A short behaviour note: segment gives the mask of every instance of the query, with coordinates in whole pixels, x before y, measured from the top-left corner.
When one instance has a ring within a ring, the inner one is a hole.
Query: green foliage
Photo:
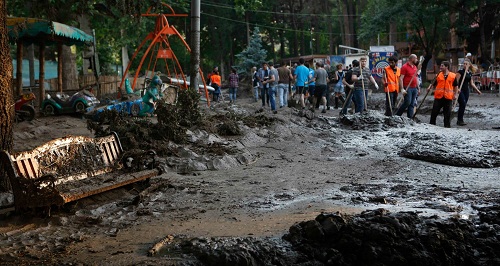
[[[246,72],[250,70],[253,66],[259,66],[262,62],[266,60],[267,54],[266,50],[262,49],[262,40],[260,34],[259,28],[255,27],[251,38],[250,43],[247,48],[240,53],[235,56],[241,61],[237,66],[238,72]]]

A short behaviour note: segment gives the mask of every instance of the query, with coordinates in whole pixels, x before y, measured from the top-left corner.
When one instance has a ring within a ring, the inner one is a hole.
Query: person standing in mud
[[[353,105],[354,103],[353,93],[354,87],[354,82],[352,79],[352,69],[348,69],[350,70],[347,70],[343,78],[342,82],[345,86],[346,99],[341,110],[340,115],[344,115],[347,114],[347,110],[352,101]],[[357,67],[359,67],[359,61],[357,60],[353,60],[352,62],[352,66]]]
[[[254,92],[254,101],[257,102],[259,98],[259,80],[257,74],[258,74],[257,69],[257,67],[252,67],[252,84]]]
[[[265,85],[269,84],[268,97],[268,98],[270,102],[272,112],[275,114],[277,113],[276,106],[276,91],[278,83],[278,72],[277,70],[272,63],[270,63],[269,76],[268,80],[263,81],[264,85]]]
[[[401,72],[400,74],[400,68],[396,66],[397,60],[396,56],[391,56],[388,60],[389,66],[385,67],[383,71],[382,81],[384,85],[385,96],[386,100],[386,104],[385,116],[393,116],[393,107],[395,106],[400,86],[399,84]]]
[[[232,67],[231,68],[231,73],[228,78],[230,86],[229,91],[230,103],[234,103],[236,99],[237,89],[238,89],[239,77],[237,73],[236,68]]]
[[[279,79],[278,84],[278,93],[280,108],[285,107],[283,106],[288,106],[289,84],[293,77],[291,74],[291,72],[288,68],[285,62],[283,65],[277,68],[278,72]]]
[[[219,102],[219,98],[221,91],[221,76],[220,76],[218,71],[216,71],[211,75],[210,79],[210,83],[213,88],[214,88],[213,97],[213,101],[215,102]]]
[[[339,100],[343,103],[345,100],[343,96],[345,92],[345,86],[342,81],[343,81],[344,76],[345,72],[344,72],[342,63],[339,63],[336,67],[337,71],[334,72],[334,79],[336,83],[334,87],[335,99],[334,98],[335,103],[334,108],[337,109],[339,108]]]
[[[430,124],[436,125],[436,119],[441,109],[443,109],[444,121],[444,127],[449,128],[451,127],[450,121],[451,117],[452,102],[457,98],[458,88],[458,82],[456,78],[456,74],[449,71],[450,63],[447,61],[443,61],[440,66],[440,73],[437,75],[432,87],[431,85],[427,90],[431,90],[433,86],[435,88],[434,96],[434,100],[433,107],[430,120]]]
[[[324,68],[323,67],[323,63],[317,62],[316,65],[316,70],[313,79],[316,85],[314,98],[313,99],[313,107],[316,106],[316,101],[317,101],[321,100],[321,104],[323,104],[324,108],[323,107],[322,113],[326,113],[327,107],[326,97],[328,89],[327,85],[328,81],[328,74]],[[314,113],[314,109],[312,109],[313,111]]]
[[[458,77],[458,84],[462,84],[462,87],[458,89],[460,89],[460,93],[458,99],[459,108],[458,111],[458,116],[457,125],[461,126],[465,126],[466,124],[464,121],[464,114],[465,110],[469,97],[469,90],[470,92],[469,86],[473,88],[481,96],[481,91],[477,88],[472,79],[472,74],[478,69],[474,66],[469,59],[465,59],[463,64],[464,68],[458,71],[457,75]],[[467,72],[464,71],[467,69]]]
[[[404,64],[401,69],[400,86],[400,92],[403,94],[404,100],[402,104],[397,111],[395,115],[401,116],[407,109],[407,117],[411,119],[413,117],[414,111],[415,102],[418,95],[418,82],[417,75],[420,73],[417,67],[418,61],[417,57],[414,53],[409,56],[408,62]],[[407,90],[404,89],[407,88]]]
[[[263,68],[259,69],[257,76],[259,80],[259,85],[261,92],[262,108],[266,107],[266,102],[269,107],[269,83],[265,83],[263,82],[269,79],[269,77],[270,73],[267,62],[263,62],[261,67]]]
[[[302,58],[299,59],[299,64],[300,64],[295,70],[294,74],[294,78],[296,82],[296,94],[298,94],[300,98],[300,104],[303,110],[305,108],[304,95],[306,91],[305,90],[305,85],[308,80],[309,73],[309,69],[306,67],[304,65],[305,60]]]
[[[361,57],[360,62],[360,67],[353,68],[352,79],[354,82],[354,87],[353,96],[355,104],[355,112],[359,113],[366,109],[365,108],[366,105],[365,102],[368,98],[368,89],[370,82],[374,84],[377,90],[379,88],[378,85],[372,76],[370,70],[367,66],[367,57]]]

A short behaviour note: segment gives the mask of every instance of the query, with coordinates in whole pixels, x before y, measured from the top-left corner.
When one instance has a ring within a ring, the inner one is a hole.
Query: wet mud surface
[[[418,265],[499,265],[499,215],[498,156],[500,131],[491,128],[500,124],[499,98],[494,94],[471,97],[466,115],[467,126],[448,129],[442,128],[442,115],[438,119],[438,126],[426,124],[429,118],[425,111],[417,116],[420,123],[399,117],[382,116],[383,94],[373,94],[369,104],[371,110],[367,114],[339,117],[336,109],[306,113],[291,108],[279,109],[276,116],[267,109],[259,113],[260,104],[244,99],[231,106],[224,102],[203,110],[205,125],[189,128],[182,143],[166,142],[162,147],[165,152],[159,159],[165,173],[145,183],[139,183],[94,196],[51,211],[51,216],[29,213],[3,212],[0,222],[0,259],[4,264],[111,265]],[[17,149],[29,148],[36,143],[28,134],[41,142],[55,125],[71,128],[80,135],[89,134],[84,121],[59,118],[33,120],[32,126],[19,124],[22,130],[15,134]]]

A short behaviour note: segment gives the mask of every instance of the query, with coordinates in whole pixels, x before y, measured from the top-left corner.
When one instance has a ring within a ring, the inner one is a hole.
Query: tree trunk
[[[343,45],[350,46],[352,46],[350,39],[351,32],[349,16],[349,9],[348,11],[349,5],[349,0],[343,0],[341,4],[339,0],[339,7],[340,5],[342,9],[343,25]]]
[[[8,32],[6,26],[6,1],[0,1],[0,150],[4,150],[11,151],[13,146],[13,118],[14,114],[13,105],[13,93],[11,85],[13,72],[12,61],[10,54],[10,49],[8,41]],[[0,172],[0,176],[4,176],[3,172]]]
[[[71,47],[63,45],[62,50],[62,63],[63,73],[62,78],[63,90],[79,90],[78,75],[76,65],[76,55],[71,51]]]
[[[29,63],[29,77],[30,81],[29,85],[31,86],[35,86],[35,74],[34,59],[35,61],[34,54],[34,44],[32,44],[28,46],[28,50],[27,55]]]
[[[450,44],[452,60],[452,66],[451,71],[456,72],[458,69],[458,57],[457,53],[458,43],[458,37],[456,33],[456,28],[457,14],[454,12],[450,12],[449,16],[450,24],[451,24],[450,31]]]
[[[389,25],[389,43],[390,45],[394,45],[395,42],[397,42],[397,26],[395,22],[391,22]]]
[[[22,78],[23,55],[23,45],[22,41],[17,41],[17,53],[16,57],[17,61],[16,80],[17,81],[16,86],[16,91],[15,95],[18,96],[22,94],[23,81]]]

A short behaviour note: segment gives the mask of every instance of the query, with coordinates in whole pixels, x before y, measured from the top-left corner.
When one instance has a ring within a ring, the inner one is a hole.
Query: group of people
[[[469,97],[470,88],[473,88],[479,95],[481,93],[472,80],[472,75],[476,70],[469,59],[465,58],[463,68],[456,73],[450,72],[450,64],[447,60],[440,63],[440,71],[427,89],[427,95],[434,87],[434,101],[430,120],[430,124],[435,125],[437,117],[443,109],[444,123],[444,127],[451,127],[451,116],[453,107],[456,103],[460,104],[457,116],[457,125],[462,126],[467,125],[464,121],[464,113]],[[384,85],[386,96],[386,115],[392,115],[395,107],[398,94],[402,92],[404,101],[399,108],[397,108],[396,115],[402,116],[406,109],[408,118],[414,118],[414,108],[416,105],[417,98],[420,93],[420,87],[418,83],[418,76],[420,73],[417,56],[413,54],[409,56],[407,62],[400,68],[396,66],[397,60],[396,56],[388,58],[389,66],[384,68],[382,81]]]
[[[217,65],[213,70],[213,71],[209,73],[207,77],[208,85],[212,86],[215,90],[212,92],[213,98],[211,99],[215,102],[219,102],[221,93],[221,82],[222,78],[221,77]],[[239,84],[239,77],[237,71],[235,67],[231,67],[231,72],[228,78],[229,82],[229,93],[230,103],[234,103],[236,100],[237,92]]]
[[[328,74],[322,62],[317,62],[315,66],[307,64],[303,58],[299,58],[299,64],[293,67],[265,62],[258,70],[255,66],[252,70],[253,93],[255,102],[261,99],[262,108],[269,106],[273,113],[277,113],[277,109],[288,106],[289,95],[297,97],[301,107],[306,109],[306,95],[309,95],[309,107],[312,112],[321,105],[323,114],[331,108],[329,83],[333,85],[334,105],[335,110],[342,104],[340,114],[345,115],[352,102],[354,113],[359,113],[367,110],[368,89],[372,84],[378,91],[379,87],[367,65],[367,57],[362,57],[352,62],[352,68],[344,69],[342,64],[338,64],[335,71]],[[476,69],[467,57],[464,61],[464,68],[455,73],[450,72],[450,64],[447,60],[441,63],[439,73],[427,89],[427,93],[435,88],[433,107],[430,120],[430,124],[436,124],[437,115],[443,110],[445,127],[451,127],[451,113],[455,103],[459,104],[457,125],[461,126],[466,125],[464,121],[464,113],[469,97],[469,88],[473,88],[477,93],[482,94],[472,80],[472,75]],[[382,83],[384,87],[385,97],[385,115],[390,116],[395,115],[402,116],[405,112],[408,118],[413,119],[421,84],[420,73],[420,65],[416,54],[411,54],[406,62],[401,68],[397,66],[397,57],[393,56],[388,59],[388,66],[383,69]],[[229,76],[229,96],[231,102],[235,102],[239,79],[234,67]],[[207,77],[215,90],[213,100],[217,102],[220,94],[221,79],[217,68]],[[398,103],[398,94],[403,94]]]

